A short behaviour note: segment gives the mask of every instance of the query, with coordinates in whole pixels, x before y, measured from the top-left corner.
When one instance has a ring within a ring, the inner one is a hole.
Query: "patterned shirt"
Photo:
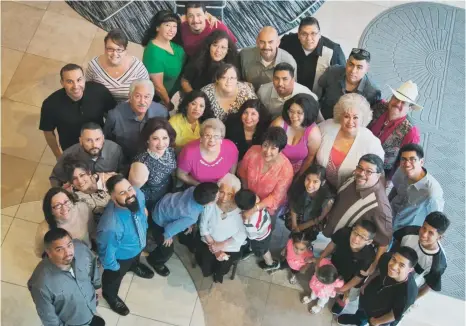
[[[225,122],[228,116],[232,114],[237,113],[242,104],[246,101],[250,99],[257,99],[256,95],[251,84],[250,83],[238,82],[237,87],[237,96],[234,102],[230,106],[230,107],[227,113],[220,105],[217,99],[215,88],[215,83],[213,83],[203,87],[201,90],[207,95],[210,101],[212,109],[214,113],[215,117]]]
[[[118,103],[128,100],[129,96],[129,89],[132,82],[139,79],[149,79],[149,75],[146,68],[140,60],[135,57],[133,57],[131,65],[129,67],[121,76],[114,78],[107,73],[99,63],[97,55],[89,63],[86,73],[86,81],[93,81],[103,85],[107,88]]]

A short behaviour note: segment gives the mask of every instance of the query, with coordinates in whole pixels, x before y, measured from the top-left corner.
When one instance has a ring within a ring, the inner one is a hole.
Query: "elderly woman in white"
[[[232,174],[228,173],[218,182],[219,188],[219,197],[216,205],[207,205],[200,219],[200,230],[201,240],[198,245],[196,252],[196,259],[205,278],[212,275],[215,283],[222,283],[224,275],[228,273],[233,262],[240,258],[240,249],[246,238],[246,234],[241,215],[241,211],[236,205],[234,199],[236,192],[240,190],[241,186],[240,180]]]
[[[322,135],[322,142],[316,156],[317,163],[325,167],[328,182],[334,187],[338,189],[347,178],[351,176],[361,156],[368,154],[375,154],[383,160],[385,154],[379,139],[373,135],[371,131],[365,127],[372,119],[372,112],[369,104],[363,96],[355,93],[350,93],[342,96],[334,107],[334,118],[318,124]]]

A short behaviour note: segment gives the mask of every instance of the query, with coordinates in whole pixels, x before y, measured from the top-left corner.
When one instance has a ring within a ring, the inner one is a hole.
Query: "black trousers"
[[[89,326],[105,326],[105,320],[102,318],[96,315],[94,315],[93,318],[90,323]]]
[[[164,228],[154,223],[152,230],[153,237],[157,246],[154,251],[151,252],[147,258],[148,263],[154,266],[161,267],[170,259],[174,252],[174,247],[173,243],[167,247],[163,245],[164,240]]]
[[[125,260],[118,260],[119,266],[120,264],[120,269],[116,271],[105,269],[102,276],[102,293],[106,300],[110,300],[111,301],[116,299],[122,280],[125,275],[131,268],[135,264],[139,263],[139,259],[140,253],[138,255],[132,258]]]
[[[224,252],[229,255],[230,255],[229,259],[225,261],[218,261],[213,253],[210,252],[208,245],[199,239],[196,251],[196,260],[200,267],[204,277],[208,277],[214,274],[219,275],[226,275],[229,271],[234,261],[238,260],[241,256],[241,252]]]

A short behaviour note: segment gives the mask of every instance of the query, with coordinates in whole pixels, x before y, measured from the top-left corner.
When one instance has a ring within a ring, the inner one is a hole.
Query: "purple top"
[[[287,144],[282,152],[289,160],[293,166],[293,170],[295,174],[299,171],[303,162],[306,158],[308,154],[308,137],[311,131],[316,125],[314,122],[312,125],[308,126],[305,130],[303,135],[298,143],[294,145]],[[284,121],[283,124],[283,129],[287,132],[289,125]]]
[[[199,182],[217,182],[230,171],[233,165],[237,163],[238,159],[238,151],[235,145],[232,141],[223,138],[222,142],[220,152],[217,158],[211,162],[206,162],[202,157],[200,150],[200,140],[195,140],[186,145],[182,150],[178,158],[178,168],[179,168],[189,174]]]

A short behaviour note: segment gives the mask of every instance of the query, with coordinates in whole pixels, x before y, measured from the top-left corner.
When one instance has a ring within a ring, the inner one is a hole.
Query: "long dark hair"
[[[272,120],[271,114],[262,102],[258,99],[249,99],[244,102],[241,106],[237,113],[239,120],[239,124],[240,122],[242,126],[241,115],[249,108],[254,108],[259,114],[259,121],[256,127],[256,132],[263,133],[269,126]]]
[[[205,107],[203,115],[199,118],[199,122],[203,123],[202,122],[210,118],[214,118],[215,116],[213,110],[212,110],[210,101],[206,94],[202,91],[198,90],[193,90],[193,91],[185,95],[181,103],[179,104],[178,109],[178,113],[180,113],[185,117],[187,117],[188,105],[192,102],[197,98],[203,98],[205,102]]]
[[[180,18],[176,14],[169,10],[163,10],[156,13],[151,20],[149,27],[146,30],[142,39],[141,43],[144,47],[147,46],[150,41],[154,39],[157,35],[157,27],[161,26],[161,24],[168,22],[176,22],[178,27],[177,32],[175,36],[172,41],[176,43],[181,45],[181,41],[180,32],[181,22]]]
[[[73,194],[66,190],[62,188],[58,187],[53,187],[48,190],[44,197],[43,201],[42,210],[43,208],[44,217],[50,229],[56,228],[57,227],[57,223],[54,215],[53,216],[52,203],[52,198],[56,195],[63,192],[74,205],[77,201],[76,197]]]

